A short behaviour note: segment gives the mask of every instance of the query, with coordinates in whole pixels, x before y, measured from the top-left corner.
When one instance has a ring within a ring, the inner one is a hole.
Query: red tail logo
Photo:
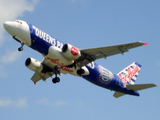
[[[123,83],[126,83],[128,81],[130,84],[131,82],[131,78],[136,75],[139,70],[139,68],[140,67],[136,66],[131,70],[130,66],[129,68],[128,66],[127,73],[129,74],[121,73],[118,75],[122,80]]]

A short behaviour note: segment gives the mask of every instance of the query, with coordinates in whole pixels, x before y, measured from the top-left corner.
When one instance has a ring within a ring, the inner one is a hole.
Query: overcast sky
[[[61,0],[54,0],[46,2],[45,0],[1,0],[0,3],[0,49],[0,120],[9,120],[13,119],[18,120],[45,120],[67,120],[104,120],[108,119],[115,120],[119,119],[124,120],[152,120],[150,119],[159,120],[160,118],[160,93],[159,95],[160,87],[160,46],[160,7],[159,9],[160,1],[158,0],[136,0],[132,1],[126,0]],[[95,61],[115,73],[117,73],[130,64],[135,61],[142,65],[142,68],[137,80],[136,84],[150,83],[154,83],[158,85],[158,87],[140,91],[140,97],[126,95],[117,99],[113,97],[114,92],[94,85],[81,78],[70,75],[60,75],[61,83],[53,84],[50,77],[46,82],[41,81],[34,85],[30,79],[34,73],[24,66],[25,61],[29,56],[41,61],[43,59],[40,54],[26,46],[24,47],[24,51],[20,52],[16,49],[21,45],[12,38],[3,28],[3,22],[9,20],[15,20],[19,19],[24,20],[34,25],[64,43],[69,43],[79,48],[86,48],[106,46],[125,43],[140,41],[149,43],[147,47],[143,46],[138,48],[133,49],[123,55],[110,56],[107,60],[103,59]]]

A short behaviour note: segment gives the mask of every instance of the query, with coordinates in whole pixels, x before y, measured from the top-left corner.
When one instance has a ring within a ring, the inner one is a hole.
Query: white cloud
[[[8,50],[4,55],[0,56],[0,65],[1,63],[0,70],[0,78],[8,77],[7,76],[7,75],[5,71],[5,65],[10,64],[14,62],[18,59],[20,58],[20,56],[24,53],[20,53],[20,52],[16,50],[17,51],[10,51]]]
[[[16,100],[15,101],[13,100],[0,98],[0,107],[16,107],[21,108],[29,106],[27,104],[27,100],[24,98],[19,98]]]
[[[65,106],[69,104],[65,101],[59,100],[58,100],[56,102],[55,100],[54,106]]]
[[[49,99],[45,97],[41,99],[36,102],[36,103],[48,106],[54,106],[59,107],[60,106],[64,106],[68,105],[68,102],[61,100],[54,101],[54,102],[49,100]]]
[[[1,56],[0,57],[0,62],[7,64],[7,63],[11,63],[17,60],[22,54],[23,53],[21,53],[16,50],[17,51],[7,51],[5,55]]]
[[[3,22],[7,21],[8,20],[14,20],[18,18],[19,16],[23,16],[26,11],[32,12],[33,11],[35,6],[38,1],[39,0],[0,0],[0,16],[1,14],[0,21],[0,47],[3,44],[5,39],[3,35],[5,30],[4,30],[3,26]],[[4,71],[4,64],[9,63],[11,63],[17,60],[21,55],[22,54],[17,51],[12,51],[10,50],[5,53],[5,51],[4,53],[2,49],[1,52],[1,53],[3,52],[4,54],[5,55],[0,54],[0,65],[1,63],[0,72],[0,77],[6,77],[6,73]]]
[[[33,0],[29,1],[25,0],[0,0],[0,13],[1,17],[0,18],[0,22],[1,26],[2,26],[3,22],[9,20],[13,20],[17,18],[18,17],[23,15],[25,11],[30,11],[30,12],[34,10],[34,6],[36,5],[37,1],[38,0]],[[3,35],[4,29],[3,27],[1,27],[0,28],[0,46],[4,41]]]
[[[13,102],[15,107],[24,108],[22,107],[27,107],[28,105],[27,104],[27,100],[24,98],[19,98],[18,100]]]
[[[0,107],[6,107],[11,105],[12,103],[12,101],[11,100],[1,99],[0,100]]]
[[[53,103],[49,102],[48,98],[45,97],[41,99],[36,102],[36,103],[48,106],[53,105]]]

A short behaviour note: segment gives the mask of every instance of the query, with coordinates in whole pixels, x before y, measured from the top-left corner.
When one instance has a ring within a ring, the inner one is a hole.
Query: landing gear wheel
[[[55,83],[60,82],[60,78],[58,77],[56,77],[52,79],[52,82]]]
[[[23,51],[23,48],[21,46],[19,49],[18,47],[18,51]]]
[[[54,78],[56,79],[56,82],[60,82],[60,78],[58,77]]]
[[[21,47],[18,48],[18,51],[23,51],[24,42],[21,42]]]

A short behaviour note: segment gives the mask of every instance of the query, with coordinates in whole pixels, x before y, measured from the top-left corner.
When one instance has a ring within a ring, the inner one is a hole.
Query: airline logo
[[[131,84],[134,84],[135,81],[139,72],[140,68],[138,65],[134,64],[135,65],[132,65],[126,68],[125,71],[122,72],[118,74],[119,78],[123,80],[122,81],[125,85],[126,87],[127,82]]]
[[[76,56],[77,55],[79,54],[79,50],[77,48],[73,47],[72,46],[71,51],[72,55]]]
[[[65,66],[60,64],[59,59],[46,58],[46,60],[48,60],[55,65],[56,65],[62,69],[63,70],[68,72],[72,72],[74,71],[70,69]]]
[[[111,81],[113,77],[113,73],[108,70],[107,69],[102,67],[103,66],[99,66],[99,68],[101,75],[100,73],[100,78],[103,82],[107,83]]]

